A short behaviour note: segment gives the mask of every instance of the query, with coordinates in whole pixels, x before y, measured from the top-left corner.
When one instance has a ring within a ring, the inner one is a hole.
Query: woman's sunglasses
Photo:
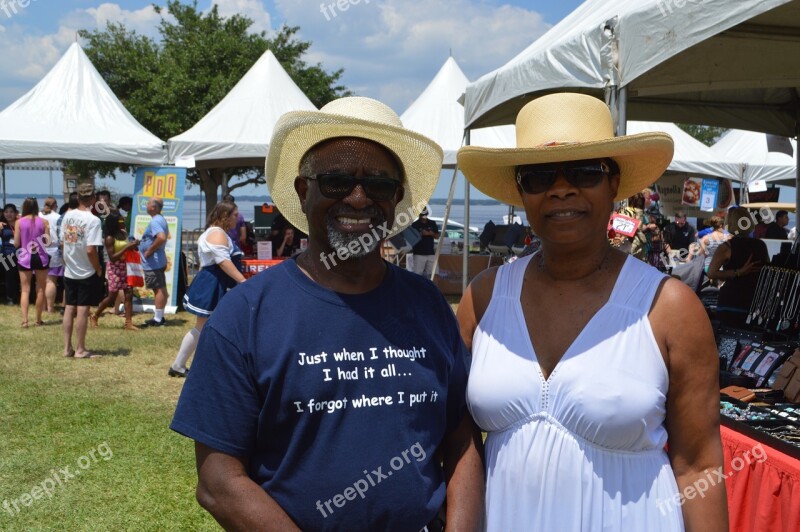
[[[619,173],[619,168],[612,159],[593,159],[565,162],[523,165],[517,167],[516,174],[517,183],[526,194],[538,194],[546,192],[556,181],[559,171],[563,174],[568,183],[577,188],[591,188],[597,185],[607,176]]]
[[[349,196],[357,185],[361,185],[367,197],[375,201],[387,201],[393,198],[401,182],[388,176],[366,176],[360,179],[348,174],[338,173],[325,173],[304,177],[311,180],[316,180],[323,196],[332,199],[343,199]]]

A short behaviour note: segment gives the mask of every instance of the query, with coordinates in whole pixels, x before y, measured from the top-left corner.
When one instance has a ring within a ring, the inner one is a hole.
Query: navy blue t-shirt
[[[203,329],[191,371],[184,387],[170,428],[225,454],[249,457],[249,473],[303,530],[419,530],[434,518],[445,497],[444,477],[435,453],[446,432],[455,428],[464,414],[468,360],[452,310],[430,281],[389,264],[383,284],[367,294],[349,295],[329,291],[308,279],[291,259],[263,272],[228,293]]]

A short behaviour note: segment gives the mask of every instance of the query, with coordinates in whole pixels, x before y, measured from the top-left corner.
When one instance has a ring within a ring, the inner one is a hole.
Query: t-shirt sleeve
[[[245,456],[251,454],[256,439],[258,416],[261,406],[258,393],[247,355],[237,346],[245,343],[224,337],[210,321],[202,331],[192,366],[179,399],[170,429],[212,448],[233,456]]]
[[[86,245],[91,246],[99,246],[103,245],[103,239],[101,225],[99,218],[94,217],[90,222],[89,221],[87,234]]]
[[[437,222],[430,220],[430,222],[431,230],[436,233],[437,232],[439,232],[439,228]]]
[[[159,218],[154,218],[155,225],[154,236],[158,234],[159,232],[163,232],[167,237],[169,234],[169,228],[165,218],[162,216],[157,217]]]

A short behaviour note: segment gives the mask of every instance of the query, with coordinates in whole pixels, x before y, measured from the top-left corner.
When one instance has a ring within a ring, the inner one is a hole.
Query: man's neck
[[[298,267],[313,281],[321,286],[340,293],[353,294],[365,293],[374,289],[381,284],[386,274],[387,265],[380,255],[380,247],[364,257],[340,259],[334,250],[325,250],[309,242],[309,248],[297,257]]]

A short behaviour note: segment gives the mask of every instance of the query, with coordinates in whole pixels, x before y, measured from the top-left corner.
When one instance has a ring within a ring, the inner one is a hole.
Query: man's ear
[[[302,212],[306,213],[305,201],[306,201],[308,190],[308,182],[305,178],[297,176],[294,181],[294,187],[298,195],[300,201]]]
[[[395,205],[399,204],[402,200],[403,199],[405,194],[405,190],[403,185],[400,185],[397,190],[396,192],[396,196]]]

